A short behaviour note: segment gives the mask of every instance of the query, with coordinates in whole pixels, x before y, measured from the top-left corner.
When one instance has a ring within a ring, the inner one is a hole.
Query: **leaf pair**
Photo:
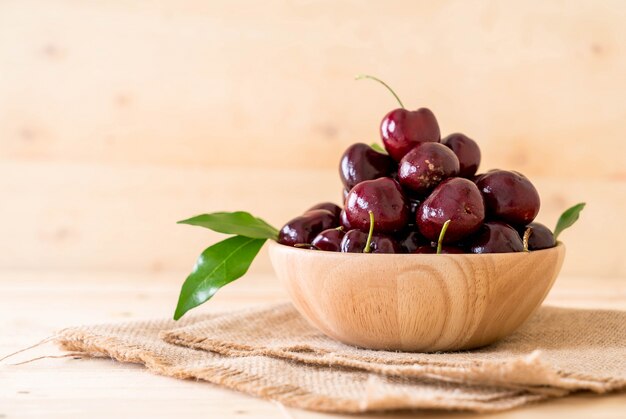
[[[182,287],[173,320],[179,320],[185,313],[209,300],[222,287],[244,275],[267,239],[277,240],[278,230],[263,220],[248,213],[240,212],[220,212],[200,215],[178,223],[204,227],[220,233],[233,234],[234,236],[217,243],[204,250],[198,259],[192,271],[186,279]]]

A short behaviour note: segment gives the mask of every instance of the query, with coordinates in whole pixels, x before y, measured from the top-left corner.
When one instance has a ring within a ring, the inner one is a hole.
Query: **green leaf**
[[[220,233],[238,235],[258,239],[269,239],[276,240],[278,236],[278,230],[263,220],[247,212],[239,211],[237,212],[219,212],[199,215],[185,220],[179,221],[178,224],[186,224],[204,227]]]
[[[385,154],[387,154],[386,150],[381,146],[377,143],[373,143],[369,145],[371,146],[370,147],[376,151]]]
[[[571,227],[579,218],[580,213],[583,209],[587,203],[580,203],[571,207],[562,213],[558,221],[554,230],[554,237],[556,241],[561,232],[567,228]]]
[[[244,275],[266,240],[239,236],[234,236],[209,247],[202,252],[193,269],[183,284],[174,316],[174,320],[178,320],[189,310],[202,304],[211,298],[222,287]]]

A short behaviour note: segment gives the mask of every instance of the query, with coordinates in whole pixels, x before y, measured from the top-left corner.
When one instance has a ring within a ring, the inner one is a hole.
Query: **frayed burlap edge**
[[[504,361],[482,361],[474,363],[454,364],[447,365],[443,363],[433,364],[396,365],[386,364],[383,360],[375,359],[368,360],[349,358],[336,353],[320,351],[311,345],[301,345],[296,348],[255,348],[247,345],[221,341],[186,333],[183,329],[161,332],[160,337],[168,343],[217,353],[227,356],[249,356],[256,355],[276,357],[313,365],[349,367],[383,375],[410,377],[427,377],[451,382],[503,387],[524,390],[534,393],[555,396],[562,396],[573,390],[590,390],[597,393],[604,393],[626,388],[626,381],[614,380],[599,381],[590,377],[571,374],[567,375],[541,360],[541,351],[537,350],[523,357],[514,358]]]
[[[157,355],[140,346],[129,344],[115,337],[99,335],[93,332],[78,328],[59,331],[56,342],[62,349],[79,352],[92,357],[109,357],[120,362],[144,364],[149,370],[157,374],[183,379],[198,379],[265,399],[277,401],[287,406],[323,412],[346,413],[357,413],[377,411],[424,409],[438,409],[481,412],[494,412],[512,409],[529,403],[536,402],[550,398],[548,394],[534,394],[521,391],[513,397],[490,400],[486,402],[467,400],[457,400],[453,406],[445,399],[404,394],[396,396],[378,394],[376,386],[372,384],[364,399],[359,402],[315,395],[295,386],[268,386],[262,383],[261,377],[221,367],[193,369]],[[372,374],[368,383],[375,383],[379,378]]]

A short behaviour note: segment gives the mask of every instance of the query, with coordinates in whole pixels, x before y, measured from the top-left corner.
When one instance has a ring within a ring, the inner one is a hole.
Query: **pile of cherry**
[[[352,144],[341,157],[339,171],[344,187],[344,209],[332,203],[319,204],[285,224],[280,231],[279,242],[286,245],[326,251],[389,253],[500,253],[542,249],[555,246],[554,236],[546,226],[533,222],[539,211],[540,199],[537,190],[525,176],[515,171],[491,170],[482,174],[476,174],[481,160],[481,152],[476,142],[465,135],[456,133],[441,139],[439,125],[433,113],[427,107],[410,112],[403,107],[391,111],[383,118],[380,129],[381,138],[387,153],[362,143]]]

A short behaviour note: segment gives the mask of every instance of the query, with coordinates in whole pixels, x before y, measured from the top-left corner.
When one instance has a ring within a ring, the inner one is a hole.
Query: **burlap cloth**
[[[355,348],[334,341],[315,331],[288,303],[228,313],[188,317],[178,322],[164,320],[78,327],[61,331],[58,340],[62,348],[96,357],[109,357],[122,362],[140,363],[156,373],[181,378],[199,379],[268,399],[276,400],[289,406],[321,411],[351,413],[378,410],[416,409],[420,408],[480,411],[498,411],[553,397],[564,396],[574,391],[585,390],[602,393],[626,388],[626,312],[543,307],[514,335],[496,344],[474,351],[429,354],[376,351]]]

